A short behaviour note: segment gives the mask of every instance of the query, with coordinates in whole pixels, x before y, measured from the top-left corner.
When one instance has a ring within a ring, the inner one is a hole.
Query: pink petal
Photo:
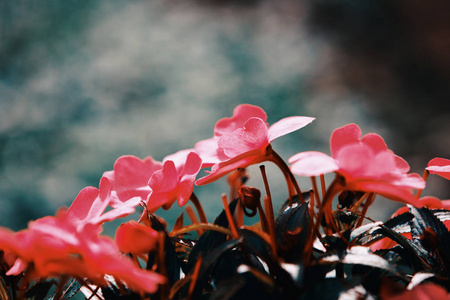
[[[113,209],[108,211],[97,218],[92,220],[92,224],[101,224],[105,222],[109,222],[115,220],[119,218],[122,218],[134,213],[135,212],[135,208],[141,203],[142,199],[140,197],[137,197],[130,199],[118,206]]]
[[[360,143],[359,139],[362,133],[359,127],[355,124],[349,124],[334,130],[330,138],[330,142],[331,154],[335,159],[337,154],[342,147],[355,143]]]
[[[251,118],[245,123],[243,128],[239,128],[232,132],[225,134],[221,136],[218,142],[219,147],[223,149],[226,156],[230,158],[234,157],[246,152],[253,150],[253,149],[264,148],[269,144],[267,136],[268,132],[266,123],[262,120],[258,118]]]
[[[147,158],[142,160],[134,156],[123,156],[116,160],[114,167],[114,188],[116,191],[118,196],[122,202],[134,197],[140,197],[143,199],[147,199],[150,189],[148,186],[148,181],[152,174],[162,168],[162,163],[156,161],[151,158]]]
[[[402,158],[400,156],[394,155],[395,156],[396,166],[399,172],[406,173],[410,171],[410,167],[408,163]]]
[[[336,162],[333,158],[323,153],[314,151],[308,151],[299,153],[289,158],[288,162],[292,164],[290,168],[293,173],[300,176],[319,176],[319,175],[337,171],[339,167]]]
[[[202,161],[200,157],[197,153],[193,152],[190,152],[187,157],[186,160],[182,174],[183,174],[182,177],[186,175],[192,175],[196,176],[200,170],[202,166]]]
[[[212,138],[200,141],[195,144],[195,151],[199,154],[201,158],[203,163],[202,167],[210,167],[215,164],[221,161],[229,159],[223,152],[223,149],[219,149],[218,142],[219,138]]]
[[[179,184],[178,189],[178,193],[177,197],[179,206],[183,206],[189,201],[195,186],[195,176],[185,176],[181,182]]]
[[[27,262],[20,258],[17,258],[13,265],[6,273],[7,276],[12,276],[21,274],[27,268],[28,264]]]
[[[165,205],[169,208],[176,199],[179,180],[178,174],[175,166],[173,161],[168,160],[164,164],[163,169],[155,172],[149,180],[148,184],[154,192],[149,195],[147,202],[147,208],[152,212],[156,211],[160,207]]]
[[[444,201],[442,201],[435,197],[430,196],[426,196],[421,198],[420,199],[420,200],[424,206],[428,207],[426,208],[436,209],[445,208],[444,205]]]
[[[401,187],[416,189],[424,189],[425,187],[425,182],[422,177],[418,174],[414,173],[409,173],[411,174],[402,174],[402,176],[398,178],[391,180],[390,182],[395,185]]]
[[[175,189],[178,183],[178,174],[175,165],[173,161],[166,161],[163,166],[162,170],[154,172],[150,179],[149,178],[148,185],[150,186],[154,193],[158,193],[162,191],[169,191]]]
[[[260,162],[264,160],[264,155],[263,157],[260,149],[255,149],[248,152],[242,154],[231,159],[217,164],[212,167],[210,174],[197,180],[195,183],[197,185],[202,185],[207,184],[216,180],[238,168],[244,168],[252,164]]]
[[[189,154],[195,152],[195,150],[193,149],[184,149],[186,150],[181,150],[173,154],[167,156],[163,159],[163,163],[166,161],[170,160],[174,162],[175,165],[178,172],[182,172],[180,171],[183,170],[186,163],[187,158]]]
[[[98,217],[103,211],[105,207],[103,207],[103,210],[99,211],[93,205],[99,194],[99,189],[92,187],[87,187],[82,189],[77,196],[67,211],[67,217],[72,220],[73,224],[80,224],[85,220],[91,217]]]
[[[449,210],[450,210],[450,199],[446,200],[441,200],[442,208]]]
[[[267,120],[267,116],[263,109],[260,108],[260,107],[248,104],[241,104],[234,109],[232,118],[224,118],[218,121],[215,126],[214,133],[214,137],[219,137],[227,133],[232,132],[238,128],[242,128],[247,121],[249,119],[253,117],[259,118],[265,122]],[[266,125],[268,127],[267,122]]]
[[[401,188],[392,184],[385,182],[366,180],[361,180],[357,181],[354,181],[346,185],[350,190],[372,192],[378,194],[390,199],[412,205],[419,208],[423,206],[422,202],[413,195],[409,189]]]
[[[358,143],[351,143],[351,144],[341,147],[337,155],[333,156],[340,168],[339,173],[340,173],[347,177],[353,178],[357,178],[370,176],[371,179],[380,175],[376,174],[381,170],[376,166],[369,171],[367,170],[371,167],[371,163],[374,157],[374,153],[372,152],[371,148],[364,144]]]
[[[428,167],[426,168],[431,174],[435,174],[447,179],[450,180],[450,161],[449,159],[439,158],[434,158],[428,163]]]
[[[202,162],[199,156],[194,152],[190,152],[187,157],[185,165],[180,180],[178,187],[178,193],[177,197],[179,206],[185,205],[189,200],[194,188],[194,183],[197,175],[201,168]]]
[[[373,133],[369,133],[362,137],[361,142],[369,146],[375,154],[376,153],[388,150],[387,146],[383,138],[377,134]]]
[[[269,127],[268,132],[268,137],[269,143],[279,137],[287,134],[297,130],[304,127],[312,122],[316,118],[297,116],[289,117],[280,120]]]
[[[450,166],[450,159],[438,158],[434,158],[428,162],[428,167],[433,166]]]
[[[376,178],[382,181],[384,176],[391,177],[396,177],[402,175],[397,168],[397,160],[395,155],[390,150],[387,150],[376,153],[373,157],[368,156],[366,161],[364,161],[367,167],[365,173],[368,178]],[[372,150],[372,148],[369,149]]]

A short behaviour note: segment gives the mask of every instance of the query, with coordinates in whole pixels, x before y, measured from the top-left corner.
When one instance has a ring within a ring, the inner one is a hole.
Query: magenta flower
[[[180,207],[186,204],[189,200],[194,188],[195,179],[202,165],[202,161],[197,153],[194,152],[190,149],[180,151],[167,157],[163,160],[164,164],[162,169],[157,171],[153,174],[148,182],[148,186],[154,191],[148,196],[147,205],[147,209],[152,212],[156,211],[159,207],[163,207],[165,209],[169,209],[173,203],[177,200]]]
[[[105,212],[106,208],[111,204],[112,197],[111,196],[111,183],[105,176],[101,180],[99,189],[92,187],[87,187],[81,190],[67,211],[67,217],[74,225],[79,227],[88,224],[94,224],[99,225],[105,222],[111,221],[115,219],[127,216],[134,213],[136,206],[140,204],[140,199],[136,198],[130,199],[130,200],[115,206],[115,208]]]
[[[137,291],[153,293],[158,289],[158,285],[165,282],[165,278],[156,273],[144,270],[134,265],[133,261],[121,253],[112,239],[108,237],[99,235],[101,228],[98,224],[86,223],[80,226],[73,222],[73,216],[68,215],[65,209],[60,209],[56,217],[48,216],[29,223],[29,228],[15,233],[0,227],[0,249],[4,250],[7,255],[16,257],[14,265],[8,270],[7,275],[17,275],[24,271],[32,279],[66,275],[84,280],[84,278],[96,284],[105,285],[105,275],[110,275],[123,282],[131,288]]]
[[[285,118],[268,127],[266,112],[257,106],[246,104],[235,107],[232,118],[223,118],[216,123],[214,130],[214,137],[197,143],[195,149],[202,159],[204,168],[212,166],[210,174],[197,180],[196,184],[201,185],[214,181],[232,171],[238,168],[242,168],[267,160],[267,149],[271,142],[277,138],[299,129],[307,125],[312,122],[315,118],[298,116]]]
[[[295,174],[302,176],[315,176],[330,172],[335,172],[342,176],[345,189],[357,191],[373,192],[398,201],[412,204],[421,207],[420,203],[411,193],[410,189],[422,189],[426,186],[424,180],[417,174],[408,174],[409,170],[408,163],[388,149],[383,139],[379,135],[372,133],[367,134],[361,138],[361,129],[355,124],[350,124],[334,130],[330,139],[330,145],[332,157],[320,152],[311,151],[299,153],[288,159],[291,164],[291,171]]]
[[[450,161],[449,159],[439,158],[435,158],[431,160],[430,160],[426,169],[427,170],[432,174],[435,174],[447,179],[450,180]]]
[[[129,155],[122,156],[117,159],[114,165],[114,170],[106,172],[102,175],[111,181],[112,185],[112,206],[120,205],[132,198],[136,197],[143,200],[146,200],[151,192],[151,189],[148,184],[150,177],[157,171],[162,169],[163,165],[161,162],[156,161],[151,157],[147,157],[142,160],[137,157]]]
[[[185,205],[193,192],[195,179],[201,167],[202,163],[200,157],[191,149],[187,149],[168,156],[162,162],[158,162],[149,157],[143,160],[133,156],[122,156],[115,162],[113,171],[105,172],[103,177],[107,178],[112,181],[112,202],[111,206],[117,208],[124,205],[130,201],[135,201],[139,199],[145,202],[149,211],[153,212],[161,207],[168,209],[177,199],[180,206]]]

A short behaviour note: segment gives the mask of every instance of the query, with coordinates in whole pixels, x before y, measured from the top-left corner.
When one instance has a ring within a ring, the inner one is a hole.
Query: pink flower
[[[426,186],[424,180],[417,174],[408,174],[409,168],[408,163],[388,149],[383,139],[379,135],[372,133],[367,134],[361,138],[361,129],[355,124],[350,124],[334,130],[330,139],[331,157],[323,153],[313,151],[298,153],[290,158],[291,170],[294,174],[302,176],[315,176],[330,172],[336,172],[344,178],[345,189],[357,191],[373,192],[395,200],[421,206],[419,202],[409,190],[414,189],[422,189]]]
[[[87,187],[81,190],[67,211],[67,218],[76,226],[82,226],[89,223],[99,225],[105,222],[111,221],[115,219],[127,216],[134,213],[136,206],[140,204],[140,199],[134,198],[118,205],[113,209],[105,213],[106,209],[111,202],[111,182],[104,176],[101,180],[99,189],[92,187]]]
[[[302,117],[298,116],[285,118],[275,123],[269,127],[266,113],[259,107],[247,104],[243,104],[236,107],[231,118],[223,118],[216,123],[214,130],[214,137],[209,139],[198,142],[195,146],[195,150],[199,154],[203,161],[203,167],[208,167],[212,166],[210,174],[197,180],[196,184],[200,185],[212,182],[232,171],[238,168],[243,168],[266,160],[267,149],[270,143],[277,138],[299,129],[311,123],[314,119],[310,117]]]
[[[164,283],[165,279],[160,275],[150,271],[143,270],[135,266],[132,260],[121,254],[115,243],[111,238],[99,235],[102,227],[88,222],[80,226],[72,222],[73,216],[68,215],[65,209],[60,209],[56,217],[48,216],[29,223],[29,228],[15,233],[0,227],[0,248],[7,253],[16,257],[15,263],[6,275],[17,275],[23,272],[27,272],[28,276],[33,279],[63,275],[66,275],[82,279],[86,278],[96,284],[105,285],[105,275],[111,275],[118,280],[122,281],[134,290],[152,293],[156,291],[159,284]]]
[[[143,160],[133,156],[122,156],[115,162],[113,171],[105,172],[103,177],[108,178],[112,183],[112,206],[117,208],[126,203],[139,199],[145,202],[149,211],[153,212],[162,207],[166,209],[170,208],[174,201],[178,200],[180,206],[185,205],[189,199],[193,191],[194,187],[195,178],[201,168],[202,162],[199,156],[191,149],[187,149],[168,156],[162,162],[158,162],[149,157]]]
[[[169,209],[173,203],[177,200],[180,207],[186,204],[189,200],[194,188],[195,179],[202,165],[202,161],[198,154],[189,149],[180,151],[167,157],[163,160],[164,164],[162,169],[155,172],[153,174],[148,182],[148,186],[154,191],[148,196],[147,205],[147,209],[152,212],[156,211],[161,206],[165,209]]]
[[[148,184],[150,177],[157,171],[162,169],[163,165],[161,162],[156,161],[151,157],[147,157],[142,160],[137,157],[129,155],[122,156],[117,159],[114,165],[114,170],[106,172],[102,175],[111,181],[112,185],[113,202],[112,206],[120,205],[130,199],[136,197],[145,201],[151,192],[151,189]]]
[[[130,221],[120,225],[116,232],[115,240],[118,247],[121,252],[126,253],[131,253],[137,255],[142,254],[146,254],[155,247],[157,240],[158,236],[158,232],[154,230],[150,227],[139,223],[134,221]]]
[[[450,180],[450,161],[449,159],[439,158],[435,158],[431,160],[430,160],[426,169],[432,174],[436,174],[440,176],[449,180]]]

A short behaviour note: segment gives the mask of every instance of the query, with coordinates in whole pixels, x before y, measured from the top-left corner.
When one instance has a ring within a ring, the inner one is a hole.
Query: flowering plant
[[[88,186],[80,192],[68,209],[62,208],[53,216],[47,216],[29,223],[29,228],[16,232],[0,227],[0,299],[67,299],[79,294],[89,299],[242,299],[246,297],[262,299],[399,299],[426,297],[433,299],[450,299],[450,220],[449,201],[429,196],[419,198],[430,173],[450,179],[450,159],[434,158],[428,164],[422,177],[409,171],[409,164],[391,151],[379,135],[371,133],[362,136],[361,129],[353,123],[334,130],[330,139],[331,156],[320,152],[310,151],[295,154],[288,160],[290,167],[272,148],[271,141],[302,128],[311,123],[315,118],[300,116],[285,118],[269,126],[266,113],[257,106],[245,104],[237,106],[232,117],[219,120],[215,125],[213,137],[196,143],[195,148],[180,151],[165,158],[160,163],[151,157],[142,159],[130,155],[117,158],[113,170],[104,173],[97,188]],[[265,191],[245,185],[248,176],[245,167],[271,161],[281,170],[287,185],[287,198],[277,214],[273,211],[272,196],[264,165],[259,166]],[[223,210],[211,224],[194,192],[194,186],[206,185],[226,175],[230,186],[230,195],[221,194]],[[377,195],[405,204],[386,222],[372,220],[367,214]],[[185,224],[184,212],[170,228],[157,214],[159,209],[170,209],[175,202],[184,207],[191,224]],[[142,211],[139,219],[122,223],[117,229],[114,239],[101,234],[104,224],[132,214],[138,209]],[[310,177],[312,186],[303,193],[294,175]],[[206,176],[197,178],[201,168],[210,168]],[[327,184],[325,173],[335,173],[334,179]]]

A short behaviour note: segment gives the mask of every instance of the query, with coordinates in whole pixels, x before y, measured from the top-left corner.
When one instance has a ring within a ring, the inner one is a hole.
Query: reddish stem
[[[192,296],[198,276],[202,262],[202,257],[199,257],[194,267],[193,273],[192,273],[191,277],[191,281],[189,285],[187,298],[185,298],[189,300],[193,297]]]
[[[191,201],[194,205],[196,209],[199,216],[201,222],[204,223],[208,223],[205,213],[201,204],[199,200],[195,194],[193,193],[192,192],[190,199]]]
[[[317,204],[320,208],[321,201],[317,185],[316,178],[315,176],[310,176],[313,188],[314,194],[317,200]]]
[[[301,203],[304,203],[305,201],[302,194],[301,190],[295,178],[295,177],[290,170],[288,166],[282,158],[272,149],[270,145],[269,145],[267,150],[268,156],[268,160],[271,161],[277,165],[285,177],[288,188],[290,205],[292,205],[293,196],[295,195],[294,188],[295,190]]]
[[[227,198],[226,194],[222,194],[222,201],[228,222],[229,222],[230,229],[232,233],[234,239],[238,239],[239,237],[239,235],[237,231],[236,226],[234,222],[233,218],[229,209]]]
[[[264,208],[265,208],[268,225],[269,230],[269,234],[271,238],[271,242],[272,250],[275,256],[277,255],[277,247],[275,228],[275,222],[272,202],[270,190],[265,170],[265,166],[261,164],[260,168],[262,175],[266,191],[267,196],[265,197],[264,198]]]
[[[370,193],[366,201],[365,202],[361,215],[355,227],[355,228],[361,226],[362,223],[369,207],[373,202],[375,198],[376,195],[374,193]]]
[[[325,214],[325,219],[327,226],[325,229],[328,234],[331,234],[338,231],[336,224],[332,215],[332,202],[335,196],[342,190],[342,186],[337,176],[329,187],[323,199],[322,206],[321,206],[318,214],[318,218],[317,222],[320,224],[323,217]]]

